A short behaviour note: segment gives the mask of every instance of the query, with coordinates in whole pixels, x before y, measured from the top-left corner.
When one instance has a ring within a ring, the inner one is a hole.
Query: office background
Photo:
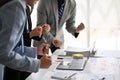
[[[94,45],[96,49],[113,50],[120,50],[120,0],[76,0],[77,7],[76,24],[75,24],[76,26],[80,24],[80,22],[82,22],[84,23],[86,28],[82,31],[77,39],[76,39],[64,29],[65,39],[65,49],[68,46],[74,46],[84,48],[93,47]],[[32,14],[32,20],[34,24],[32,25],[35,26],[36,24],[36,9],[37,5],[36,5],[34,10]]]
[[[84,23],[86,28],[82,31],[77,39],[76,39],[64,29],[65,39],[65,49],[68,46],[72,46],[84,48],[93,47],[95,46],[96,49],[109,50],[120,50],[120,0],[76,0],[77,6],[76,24],[75,24],[76,26],[82,22]],[[32,17],[33,25],[34,27],[36,24],[36,9],[37,5],[35,5],[33,12],[31,16]],[[3,66],[1,64],[0,66],[0,74],[2,74],[2,70]],[[1,78],[0,80],[2,80]]]

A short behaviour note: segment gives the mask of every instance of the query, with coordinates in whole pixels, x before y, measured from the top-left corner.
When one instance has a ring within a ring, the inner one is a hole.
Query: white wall
[[[76,46],[84,48],[88,47],[92,47],[94,44],[97,49],[109,49],[120,50],[120,0],[76,0],[77,4],[77,8],[76,23],[76,28],[82,21],[85,25],[85,28],[80,34],[76,40],[71,34],[70,34],[65,30],[64,29],[65,39],[65,47],[70,46]],[[33,26],[37,25],[36,24],[36,4],[34,11],[32,15],[33,22]]]

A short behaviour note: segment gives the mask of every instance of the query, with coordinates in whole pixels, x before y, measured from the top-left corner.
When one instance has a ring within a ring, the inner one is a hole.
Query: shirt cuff
[[[76,39],[77,38],[79,34],[80,33],[76,33],[75,31],[74,35]]]

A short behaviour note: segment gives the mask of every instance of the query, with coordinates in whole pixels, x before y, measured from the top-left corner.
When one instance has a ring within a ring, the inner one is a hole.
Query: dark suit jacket
[[[29,46],[30,48],[31,44],[31,39],[34,39],[40,41],[42,39],[38,37],[40,36],[37,36],[30,38],[29,33],[32,29],[31,15],[30,17],[31,14],[31,11],[29,7],[27,5],[26,13],[27,11],[28,23],[25,25],[23,34],[24,38],[24,44],[25,46]]]
[[[23,34],[24,38],[24,45],[27,46],[31,46],[31,39],[33,39],[39,41],[42,39],[43,38],[41,38],[38,36],[37,36],[30,38],[29,33],[32,29],[32,24],[30,14],[31,16],[31,12],[29,7],[27,5],[26,13],[27,11],[28,23],[28,31],[27,29],[27,25],[25,26]],[[53,52],[60,47],[55,47],[52,43],[51,48],[52,48],[51,51]],[[42,36],[41,35],[41,37],[42,37]]]

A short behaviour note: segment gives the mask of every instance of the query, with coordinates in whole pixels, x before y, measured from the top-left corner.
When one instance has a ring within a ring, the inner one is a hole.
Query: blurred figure
[[[0,7],[0,37],[1,35],[0,42],[0,63],[4,65],[13,69],[22,71],[31,72],[38,72],[39,68],[47,68],[51,65],[51,61],[52,62],[50,57],[45,55],[40,59],[42,60],[35,59],[36,55],[40,53],[41,49],[43,53],[44,49],[42,48],[45,48],[44,45],[36,48],[28,47],[24,46],[24,55],[21,55],[21,50],[20,46],[17,46],[18,43],[23,33],[24,26],[26,18],[26,13],[25,8],[26,10],[26,4],[24,0],[8,0],[10,1],[6,3]],[[2,1],[4,2],[5,0],[0,0],[0,5]],[[12,80],[16,80],[14,77],[14,79]],[[7,80],[9,80],[8,78]],[[47,62],[44,62],[45,61]],[[14,76],[15,77],[15,74]]]
[[[35,5],[38,0],[26,0],[26,5],[27,3],[26,8],[27,17],[28,21],[24,28],[23,36],[24,40],[24,45],[30,47],[31,47],[31,40],[33,39],[40,40],[43,33],[45,34],[45,33],[49,32],[50,28],[50,26],[46,24],[42,25],[44,26],[42,27],[39,26],[32,30],[32,26],[31,17],[30,16],[32,11],[34,7],[34,3]],[[5,71],[3,72],[5,72],[4,76],[4,80],[9,80],[7,79],[15,80],[13,79],[18,80],[24,80],[32,73],[21,71],[15,70],[8,67],[5,67]],[[39,47],[42,47],[44,49],[45,47],[46,51],[47,53],[49,51],[49,45],[45,44],[43,44]],[[39,55],[43,55],[44,53],[47,54],[44,52],[42,52],[42,49],[37,52],[39,52],[38,55],[39,57]],[[48,46],[48,49],[46,49],[47,48]]]
[[[64,23],[66,23],[66,30],[74,36],[76,37],[74,38],[77,38],[80,32],[85,28],[83,23],[80,23],[76,29],[75,24],[76,8],[76,4],[75,0],[40,0],[37,8],[37,23],[38,27],[40,25],[42,25],[46,23],[50,25],[51,29],[49,33],[45,35],[42,35],[45,37],[41,39],[43,40],[37,41],[35,39],[34,44],[34,46],[38,46],[40,44],[44,42],[46,42],[50,44],[51,51],[53,52],[55,51],[55,47],[65,47],[63,46],[64,44],[64,36],[62,28]],[[57,38],[57,44],[58,42],[57,46],[52,44],[55,44],[53,43],[55,38]],[[62,45],[61,43],[62,41]]]

